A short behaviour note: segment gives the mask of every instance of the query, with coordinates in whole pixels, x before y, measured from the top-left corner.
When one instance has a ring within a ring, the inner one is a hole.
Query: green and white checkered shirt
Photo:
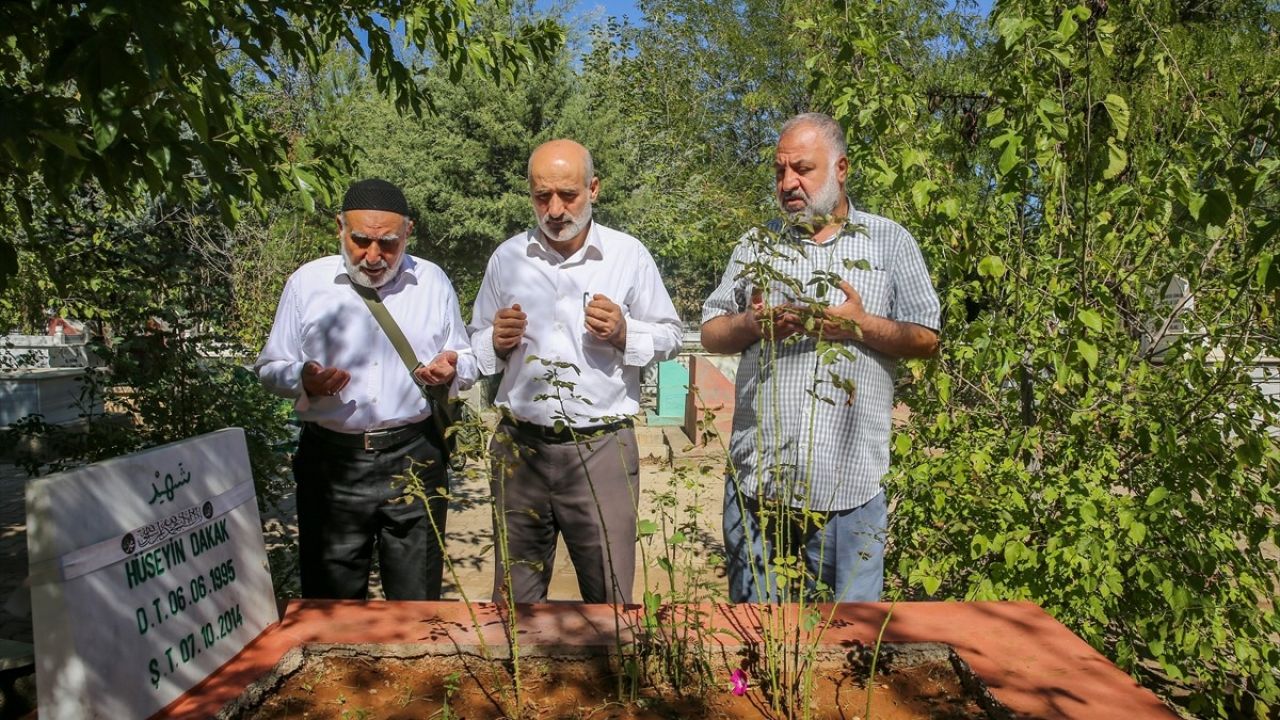
[[[838,511],[858,507],[877,495],[889,464],[889,445],[896,360],[856,342],[843,342],[853,359],[832,353],[820,358],[816,339],[798,337],[779,342],[757,342],[743,351],[736,379],[736,401],[729,453],[744,495],[784,499],[817,511]],[[833,306],[845,301],[839,287],[807,284],[826,273],[840,276],[857,290],[868,313],[939,330],[940,304],[920,251],[913,237],[903,227],[883,217],[854,210],[844,230],[821,245],[795,231],[780,232],[781,223],[770,225],[771,233],[749,232],[739,241],[719,286],[704,303],[702,321],[748,310],[754,287],[759,284],[772,305],[796,299],[794,291],[778,280],[768,281],[753,265],[766,264],[781,275],[798,281],[807,296]],[[833,378],[853,380],[853,391]]]

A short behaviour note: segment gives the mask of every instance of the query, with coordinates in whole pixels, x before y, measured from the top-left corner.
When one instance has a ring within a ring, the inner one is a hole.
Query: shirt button
[[[373,398],[371,401],[372,404],[377,404],[378,402],[377,398]]]
[[[560,331],[564,329],[563,323],[557,322],[554,325],[554,329],[558,331]]]

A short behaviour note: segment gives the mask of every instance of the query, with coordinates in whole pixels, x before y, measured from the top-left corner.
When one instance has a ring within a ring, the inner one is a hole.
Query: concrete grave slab
[[[917,603],[853,603],[815,606],[830,621],[816,631],[822,648],[844,652],[874,645],[883,627],[883,640],[900,648],[916,643],[948,645],[1009,717],[1093,720],[1173,720],[1178,717],[1155,696],[1034,604],[1025,602],[925,602]],[[491,603],[315,601],[291,601],[280,623],[271,627],[215,674],[158,714],[157,718],[218,717],[238,712],[239,697],[260,680],[278,677],[305,646],[379,646],[405,654],[474,652],[482,644],[499,656],[506,645],[504,612]],[[566,655],[612,651],[630,636],[629,628],[641,627],[641,608],[560,603],[518,606],[518,633],[522,655]],[[705,623],[708,640],[729,650],[760,644],[759,629],[778,613],[797,612],[793,606],[707,604],[675,607]]]

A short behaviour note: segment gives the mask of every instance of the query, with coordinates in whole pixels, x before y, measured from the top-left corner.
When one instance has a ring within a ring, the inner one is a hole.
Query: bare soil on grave
[[[722,680],[702,693],[683,696],[669,689],[641,688],[635,701],[620,701],[616,670],[605,657],[544,658],[530,657],[521,659],[523,712],[515,712],[510,672],[502,663],[465,655],[430,655],[413,658],[311,655],[257,706],[238,716],[262,720],[292,718],[358,720],[475,720],[513,717],[589,720],[655,720],[673,718],[774,718],[766,697],[754,680],[745,696],[732,695],[727,670]],[[935,656],[897,664],[877,676],[871,686],[872,703],[869,718],[866,711],[868,684],[842,659],[825,660],[817,666],[812,702],[814,720],[890,720],[990,718],[979,701],[980,689],[968,690],[949,658]]]

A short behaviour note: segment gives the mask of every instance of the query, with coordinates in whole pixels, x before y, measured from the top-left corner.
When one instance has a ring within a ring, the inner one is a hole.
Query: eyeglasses
[[[375,238],[361,233],[348,231],[347,235],[356,245],[362,248],[368,247],[372,242],[377,242],[380,249],[385,252],[397,250],[403,240],[397,235],[387,235]]]

